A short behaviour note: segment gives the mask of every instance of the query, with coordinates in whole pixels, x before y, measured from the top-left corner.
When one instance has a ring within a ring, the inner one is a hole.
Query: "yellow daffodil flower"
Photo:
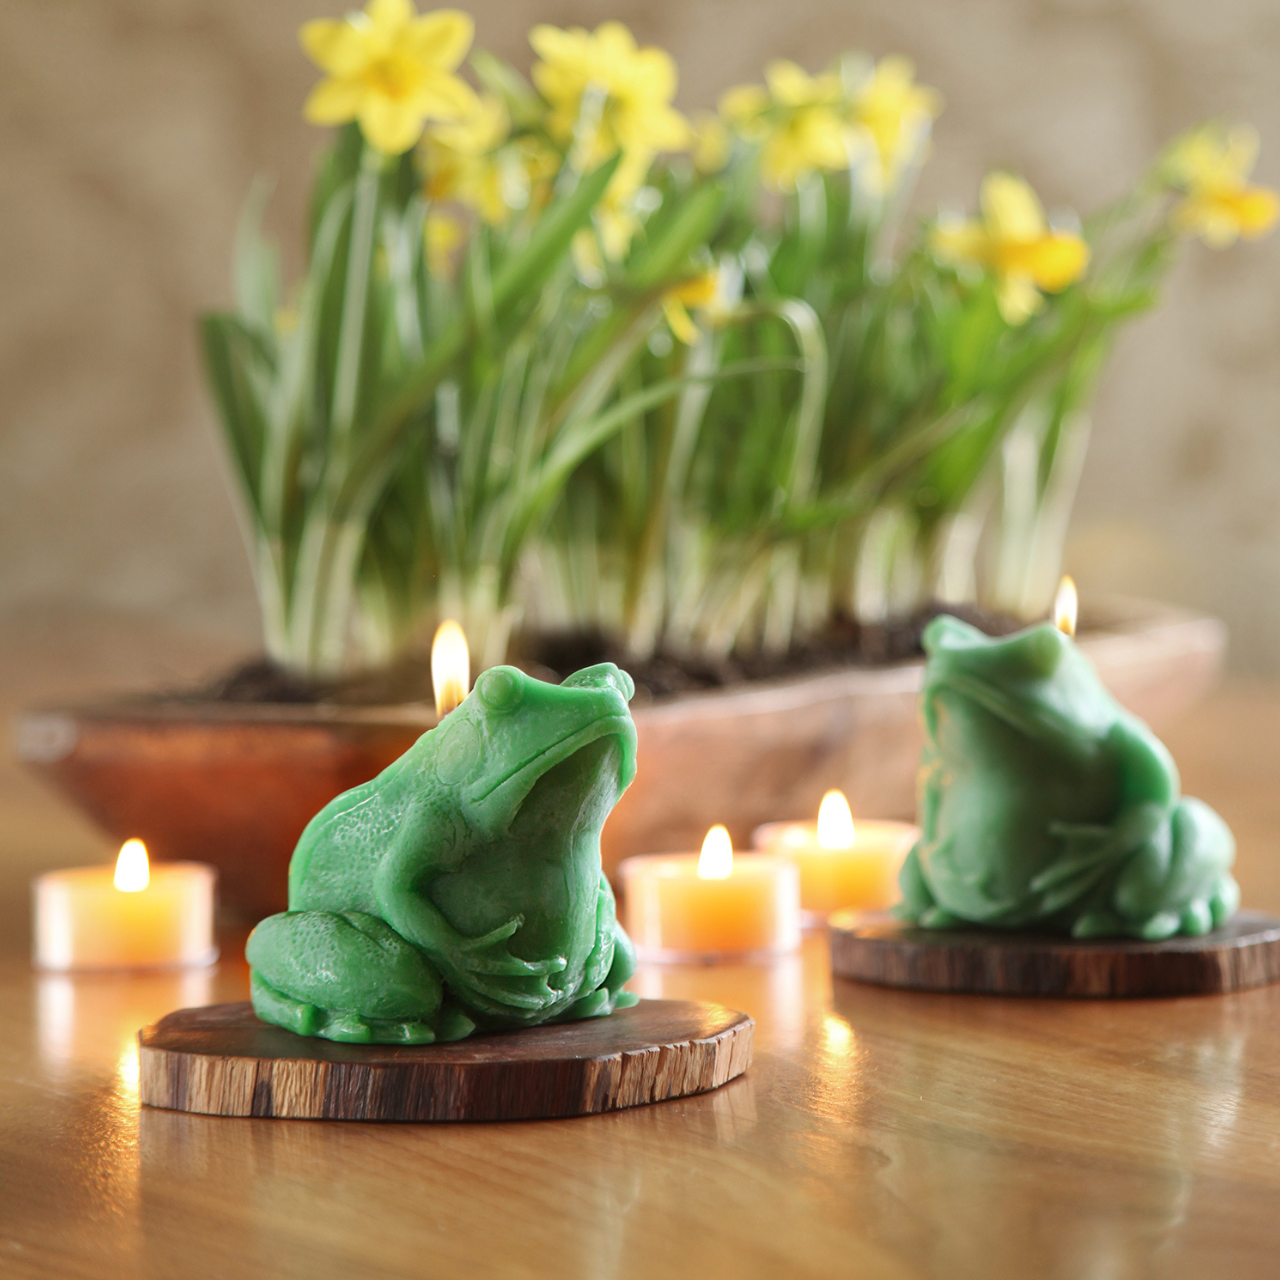
[[[441,10],[419,16],[410,0],[369,0],[365,9],[340,20],[319,19],[304,24],[299,36],[306,53],[328,76],[310,94],[303,110],[308,121],[331,126],[357,120],[368,144],[386,155],[399,155],[417,142],[427,120],[453,120],[472,109],[475,93],[454,73],[469,49],[475,31],[471,18],[458,10]]]
[[[811,77],[793,62],[778,60],[766,67],[766,87],[755,85],[740,86],[725,93],[719,108],[724,119],[744,137],[762,143],[761,168],[765,183],[781,191],[793,190],[802,176],[818,170],[836,171],[849,164],[844,88],[838,75],[827,73]]]
[[[528,39],[541,60],[531,70],[535,84],[551,107],[547,128],[560,142],[575,144],[577,164],[584,168],[598,165],[618,152],[650,158],[662,150],[683,150],[692,138],[686,119],[670,105],[676,89],[676,67],[669,54],[655,47],[638,48],[628,28],[613,20],[600,25],[593,34],[580,27],[564,30],[545,24],[534,27]],[[597,106],[583,104],[590,90],[601,96]]]
[[[691,317],[688,308],[702,309],[710,306],[716,297],[718,289],[718,271],[711,270],[685,281],[666,292],[662,298],[662,306],[665,317],[674,336],[685,345],[692,345],[698,340],[699,330]]]
[[[432,276],[443,277],[451,275],[453,266],[453,254],[464,238],[464,230],[459,221],[447,214],[431,212],[425,220],[423,230],[428,267]]]
[[[693,121],[693,134],[692,157],[696,170],[704,174],[713,174],[722,171],[728,162],[732,141],[731,135],[720,117],[708,112],[701,112]]]
[[[546,125],[552,136],[569,147],[570,162],[580,169],[592,168],[620,152],[623,157],[594,216],[602,250],[611,260],[623,257],[639,223],[631,202],[643,184],[655,155],[662,150],[684,150],[693,138],[688,122],[670,104],[676,88],[676,65],[666,52],[653,47],[638,48],[628,28],[617,22],[605,22],[592,33],[582,28],[563,29],[541,24],[530,33],[530,42],[541,60],[533,66],[533,81],[551,108]],[[580,236],[577,254],[583,266],[590,267],[587,236]]]
[[[1258,142],[1256,131],[1243,125],[1227,130],[1213,124],[1197,129],[1175,142],[1166,154],[1162,166],[1167,181],[1187,195],[1171,216],[1174,227],[1183,233],[1199,235],[1210,247],[1227,247],[1239,237],[1256,238],[1268,231],[1280,215],[1280,196],[1271,189],[1246,183],[1257,158]]]
[[[510,117],[503,101],[487,94],[477,99],[472,110],[457,120],[431,127],[424,136],[422,151],[426,180],[426,194],[433,200],[455,199],[475,209],[485,221],[494,226],[505,222],[513,208],[524,207],[529,198],[524,171],[517,158],[503,155],[510,130]]]
[[[621,197],[612,196],[607,189],[605,195],[592,212],[593,229],[585,228],[576,233],[572,245],[574,261],[580,277],[594,288],[603,283],[606,261],[619,261],[624,257],[641,224],[632,202],[632,193],[626,193]]]
[[[977,264],[991,271],[995,277],[998,307],[1008,324],[1021,324],[1044,305],[1041,292],[1058,292],[1081,277],[1089,261],[1089,248],[1079,235],[1050,229],[1038,198],[1026,181],[998,171],[987,176],[981,190],[982,221],[940,221],[933,234],[933,249],[940,259],[957,264]]]
[[[869,139],[878,162],[878,179],[882,187],[891,186],[903,169],[918,158],[933,121],[941,110],[941,97],[935,90],[914,83],[914,65],[904,57],[889,56],[882,59],[852,95],[850,116],[854,128]]]

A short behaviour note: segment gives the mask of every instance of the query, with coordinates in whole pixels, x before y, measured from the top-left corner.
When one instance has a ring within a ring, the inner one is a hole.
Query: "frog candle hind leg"
[[[1176,934],[1202,935],[1223,924],[1238,907],[1239,889],[1230,873],[1235,851],[1234,838],[1225,823],[1211,808],[1196,799],[1186,798],[1175,806],[1157,840],[1148,841],[1125,865],[1116,880],[1111,903],[1129,931],[1150,939]]]
[[[471,1033],[474,1023],[444,1006],[442,984],[435,970],[421,954],[379,918],[360,912],[303,911],[282,913],[264,920],[252,933],[245,952],[253,969],[252,998],[258,1016],[301,1034],[354,1042],[430,1043],[437,1039],[456,1039]]]

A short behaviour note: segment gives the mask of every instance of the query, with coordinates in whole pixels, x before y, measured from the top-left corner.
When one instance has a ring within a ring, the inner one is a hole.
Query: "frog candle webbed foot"
[[[1176,804],[1157,833],[1133,852],[1117,875],[1110,904],[1134,935],[1149,939],[1180,934],[1197,937],[1219,927],[1233,914],[1239,903],[1239,889],[1229,871],[1235,856],[1235,839],[1223,820],[1209,807],[1195,798],[1184,798]]]

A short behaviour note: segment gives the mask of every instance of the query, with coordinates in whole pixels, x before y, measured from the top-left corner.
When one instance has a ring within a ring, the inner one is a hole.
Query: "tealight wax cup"
[[[33,884],[35,918],[34,963],[45,970],[120,969],[209,965],[218,957],[213,934],[215,871],[208,865],[182,862],[162,863],[151,869],[143,842],[131,839],[122,846],[116,865],[75,868],[42,874]]]
[[[716,825],[708,834],[701,853],[653,855],[626,859],[619,867],[624,899],[625,926],[642,960],[666,962],[756,959],[794,951],[800,944],[800,876],[793,861],[757,853],[734,856],[727,829]]]
[[[779,822],[762,825],[753,834],[753,846],[769,854],[792,860],[799,869],[802,907],[807,923],[819,924],[833,911],[844,909],[883,910],[899,900],[898,873],[909,849],[920,834],[912,824],[885,820],[859,820],[855,823],[843,793],[830,790],[823,799],[816,822]]]

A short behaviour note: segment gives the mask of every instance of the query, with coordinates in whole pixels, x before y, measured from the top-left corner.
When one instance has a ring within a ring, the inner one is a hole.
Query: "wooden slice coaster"
[[[1051,935],[989,931],[934,931],[909,927],[888,914],[844,911],[829,920],[832,971],[837,976],[880,985],[921,990],[1032,996],[1115,998],[1225,993],[1280,981],[1280,918],[1252,911],[1239,912],[1224,928],[1198,938],[1181,937],[1154,943],[1122,939],[1075,940]]]
[[[710,1091],[743,1073],[751,1063],[754,1022],[749,1016],[715,1004],[643,999],[638,1005],[607,1017],[476,1037],[451,1044],[424,1046],[356,1045],[300,1036],[260,1021],[248,1002],[178,1010],[139,1032],[141,1102],[153,1107],[218,1115],[377,1121],[470,1121],[568,1117],[620,1109]]]

